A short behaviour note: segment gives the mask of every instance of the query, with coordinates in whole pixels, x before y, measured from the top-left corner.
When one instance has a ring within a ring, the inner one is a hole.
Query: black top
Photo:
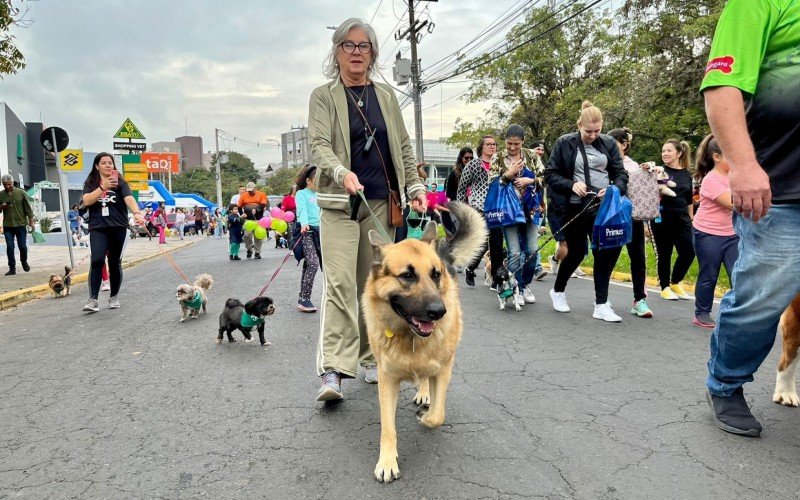
[[[128,209],[125,203],[124,198],[132,195],[131,189],[126,181],[120,176],[118,187],[112,190],[109,190],[99,198],[97,202],[88,207],[88,222],[89,230],[117,227],[129,228],[128,213]],[[83,190],[84,194],[90,193],[96,190],[100,184],[90,185],[86,183]],[[103,215],[103,208],[108,207],[108,215]]]
[[[662,196],[660,204],[663,210],[667,211],[688,213],[687,206],[693,204],[692,195],[693,197],[693,190],[692,177],[688,170],[684,169],[675,169],[664,165],[665,171],[676,185],[672,190],[676,193],[676,197],[666,196]]]
[[[390,151],[386,123],[383,117],[373,85],[368,85],[365,90],[365,86],[356,86],[344,88],[347,99],[350,130],[351,169],[358,177],[359,181],[364,187],[364,194],[367,199],[380,199],[384,200],[388,198],[388,190],[385,172],[389,175],[389,181],[393,189],[398,189],[398,184]],[[375,131],[375,138],[368,151],[364,151],[369,133],[366,129],[370,128]],[[363,103],[361,110],[366,117],[369,127],[365,126],[364,120],[358,110],[357,103],[360,99]],[[381,163],[381,154],[385,164],[385,171]]]
[[[449,200],[457,200],[457,194],[459,181],[459,177],[457,176],[455,168],[452,168],[446,179],[444,187],[445,194]]]
[[[581,141],[580,132],[562,135],[556,142],[546,166],[544,175],[550,200],[550,207],[547,209],[557,216],[563,216],[566,212],[572,192],[572,187],[575,183],[574,176],[576,159],[579,154],[578,141]],[[618,188],[621,195],[626,195],[627,189],[628,175],[623,165],[622,159],[614,139],[608,135],[600,134],[591,146],[605,154],[608,159],[607,170],[610,182]]]

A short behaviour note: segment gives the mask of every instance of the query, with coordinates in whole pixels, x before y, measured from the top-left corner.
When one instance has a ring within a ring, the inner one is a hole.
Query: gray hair
[[[3,174],[1,178],[0,176],[0,182],[4,183],[7,182],[11,182],[13,185],[13,176],[9,174]]]
[[[372,73],[378,62],[379,56],[379,46],[376,33],[372,26],[359,18],[349,18],[340,24],[332,36],[332,47],[323,65],[323,74],[330,79],[334,80],[338,80],[340,76],[340,69],[337,60],[337,52],[341,43],[346,41],[349,31],[355,28],[361,29],[365,31],[372,45],[371,58],[371,63],[368,69],[367,76],[372,79]]]

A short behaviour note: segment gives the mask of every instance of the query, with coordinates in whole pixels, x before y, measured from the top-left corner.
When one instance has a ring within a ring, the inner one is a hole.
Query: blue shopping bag
[[[524,212],[515,188],[513,184],[502,184],[499,177],[493,180],[489,187],[484,206],[484,214],[488,229],[502,228],[513,225],[526,223]]]
[[[617,186],[611,185],[607,189],[595,219],[592,236],[592,248],[598,250],[610,249],[620,247],[632,241],[632,203],[626,197],[621,196]]]

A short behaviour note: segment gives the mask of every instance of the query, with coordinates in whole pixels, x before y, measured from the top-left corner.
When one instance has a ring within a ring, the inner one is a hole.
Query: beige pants
[[[319,376],[332,369],[347,377],[355,377],[359,366],[374,366],[375,360],[369,346],[366,328],[358,302],[364,290],[365,283],[372,267],[373,253],[368,237],[369,230],[377,228],[366,207],[362,203],[356,221],[351,221],[349,213],[343,210],[322,209],[320,230],[323,270],[323,295],[321,313],[320,333],[318,342],[316,368]],[[388,202],[381,200],[369,200],[370,206],[389,234],[393,239],[395,230],[388,225]]]
[[[254,237],[253,231],[246,231],[245,229],[243,236],[243,241],[245,244],[247,251],[250,251],[254,249],[255,253],[261,253],[262,244],[264,240],[260,239]]]

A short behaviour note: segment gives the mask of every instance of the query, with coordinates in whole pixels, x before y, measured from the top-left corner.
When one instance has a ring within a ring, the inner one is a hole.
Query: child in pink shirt
[[[738,257],[738,237],[734,231],[732,221],[732,202],[728,179],[729,167],[713,135],[708,135],[702,142],[697,151],[695,180],[701,182],[700,195],[700,204],[693,220],[693,243],[699,266],[699,270],[695,294],[695,312],[693,324],[706,328],[713,328],[715,323],[711,316],[715,287],[723,264],[730,279],[733,266]]]

